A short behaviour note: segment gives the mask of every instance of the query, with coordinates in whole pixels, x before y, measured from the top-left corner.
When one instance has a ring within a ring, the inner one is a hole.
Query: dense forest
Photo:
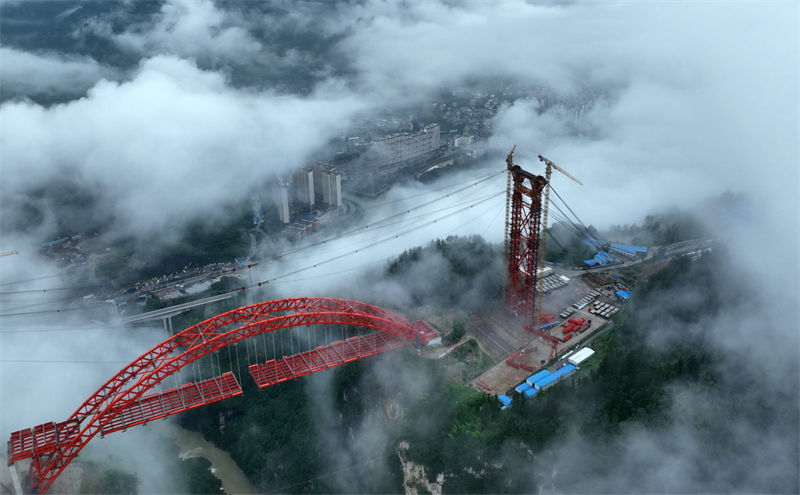
[[[618,461],[628,447],[631,430],[667,434],[677,428],[703,448],[704,456],[696,465],[696,478],[675,486],[702,491],[788,491],[797,487],[797,478],[774,476],[765,485],[747,486],[752,477],[714,472],[718,462],[734,462],[744,447],[737,429],[747,425],[753,437],[779,423],[796,439],[798,419],[796,386],[781,388],[792,400],[776,400],[770,387],[751,387],[746,391],[751,400],[741,401],[743,384],[753,384],[759,377],[758,363],[743,363],[734,371],[723,363],[724,356],[703,329],[719,316],[749,302],[745,286],[734,284],[721,267],[728,265],[724,251],[693,262],[679,258],[639,286],[631,303],[619,314],[613,331],[603,335],[592,344],[599,354],[572,377],[527,401],[518,399],[510,410],[500,412],[496,399],[447,380],[443,362],[420,358],[413,351],[390,353],[259,391],[245,379],[245,396],[186,414],[181,421],[186,427],[195,428],[231,454],[261,491],[271,492],[395,492],[403,490],[402,460],[424,466],[428,483],[442,482],[444,492],[531,492],[551,485],[561,490],[593,491],[585,480],[604,479],[604,473],[620,472]],[[561,459],[559,445],[579,437],[581,461]],[[689,407],[689,418],[675,415],[686,393],[702,401],[702,408]],[[594,489],[601,491],[637,490],[637,486],[615,485],[612,476]],[[419,251],[410,251],[389,268],[390,273],[415,260]],[[656,481],[643,479],[638,487],[645,491],[658,490]],[[552,476],[555,462],[568,464],[569,469]],[[655,446],[641,454],[656,459],[661,454]],[[781,462],[798,461],[796,447]],[[220,417],[225,418],[225,428],[220,430]],[[649,334],[658,326],[661,336]],[[795,382],[798,373],[787,373]],[[693,297],[680,297],[690,290]]]
[[[501,296],[503,271],[501,247],[487,242],[480,236],[450,236],[443,239],[438,239],[423,247],[417,247],[407,250],[389,263],[385,270],[366,276],[365,284],[369,286],[390,284],[402,291],[406,297],[401,303],[408,309],[424,305],[447,308],[459,308],[470,313],[475,308],[498,302]],[[385,304],[393,308],[398,304],[397,300],[387,300]],[[381,298],[382,294],[370,294],[370,299]],[[393,291],[393,299],[397,299],[397,295]],[[385,301],[376,301],[381,305]]]

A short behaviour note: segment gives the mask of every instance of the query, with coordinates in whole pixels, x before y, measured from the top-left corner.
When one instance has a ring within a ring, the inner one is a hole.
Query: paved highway
[[[204,298],[144,313],[121,318],[111,323],[118,325],[154,319],[161,319],[175,316],[196,307],[231,298],[237,295],[240,291],[234,291],[227,293]]]

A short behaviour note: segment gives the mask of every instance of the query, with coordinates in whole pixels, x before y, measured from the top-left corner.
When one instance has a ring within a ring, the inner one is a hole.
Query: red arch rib
[[[31,451],[34,492],[44,493],[78,453],[120,413],[140,398],[149,390],[187,365],[219,349],[249,337],[289,327],[322,324],[350,325],[370,328],[389,333],[419,344],[426,344],[431,336],[412,325],[406,318],[382,308],[355,301],[332,298],[292,298],[259,303],[229,311],[194,325],[172,336],[139,357],[106,382],[73,413],[68,420],[58,425],[51,423],[34,428],[34,447]],[[35,451],[35,434],[37,428],[52,428],[54,448],[44,453]]]

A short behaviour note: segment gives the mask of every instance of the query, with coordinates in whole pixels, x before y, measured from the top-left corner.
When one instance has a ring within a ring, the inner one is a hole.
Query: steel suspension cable
[[[491,199],[505,193],[505,190],[503,190],[484,197],[466,206],[455,211],[420,224],[414,227],[367,244],[359,248],[298,269],[257,283],[249,286],[244,286],[239,289],[241,290],[262,286],[268,283],[272,283],[298,273],[309,270],[359,252],[363,250],[398,238],[409,233],[418,231],[422,227],[434,224]],[[84,308],[68,308],[64,309],[46,310],[20,313],[0,314],[0,317],[32,315],[35,314],[58,313],[64,311],[69,311],[80,310]]]
[[[591,237],[592,237],[591,233],[586,226],[575,213],[569,205],[554,188],[551,188],[558,198],[566,207],[573,215],[578,222],[589,235]]]
[[[370,243],[359,248],[298,269],[257,283],[256,286],[260,287],[264,285],[310,269],[316,268],[321,265],[329,263],[350,255],[355,254],[363,250],[400,237],[409,233],[418,231],[422,227],[434,224],[440,221],[450,217],[474,205],[482,203],[502,194],[506,194],[504,190],[499,192],[479,201],[468,207],[430,221],[424,223],[413,228],[381,239]],[[242,287],[244,289],[250,287]]]
[[[446,198],[461,190],[440,197],[423,204],[389,216],[376,221],[361,227],[344,233],[334,237],[311,243],[295,249],[285,251],[272,256],[278,259],[282,259],[309,249],[315,247],[363,233],[370,229],[374,230],[388,227],[429,216],[433,214],[442,212],[468,203],[475,200],[470,199],[432,211],[424,213],[418,216],[409,218],[404,218],[395,222],[385,223],[389,220],[406,215],[411,212],[435,202]],[[471,187],[481,182],[480,181],[467,187]]]

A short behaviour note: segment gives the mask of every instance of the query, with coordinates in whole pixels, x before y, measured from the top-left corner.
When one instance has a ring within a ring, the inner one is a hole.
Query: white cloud
[[[122,83],[103,81],[94,86],[85,98],[49,108],[22,102],[0,105],[0,120],[16,123],[0,129],[4,179],[2,189],[4,195],[40,185],[59,177],[77,180],[102,198],[104,207],[114,214],[125,231],[147,235],[164,231],[198,216],[221,217],[227,215],[221,207],[242,197],[265,180],[300,165],[309,154],[347,124],[349,116],[363,107],[361,101],[331,86],[305,98],[232,90],[220,74],[200,70],[190,62],[170,57],[146,59],[131,80]]]
[[[103,66],[93,59],[88,57],[62,55],[57,53],[34,53],[7,47],[0,47],[0,85],[6,93],[23,95],[60,92],[65,91],[74,94],[83,92],[102,78],[115,77],[115,71]]]
[[[172,54],[180,56],[202,58],[236,58],[250,56],[262,50],[261,44],[242,25],[245,21],[235,13],[217,8],[212,0],[169,0],[163,4],[154,24],[127,30],[118,34],[110,32],[110,27],[99,24],[95,27],[110,37],[122,48],[145,54]]]

